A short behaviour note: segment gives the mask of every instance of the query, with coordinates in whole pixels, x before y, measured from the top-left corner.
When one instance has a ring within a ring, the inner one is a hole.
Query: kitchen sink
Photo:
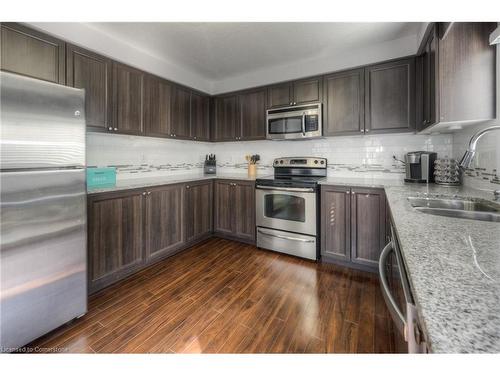
[[[438,197],[409,197],[408,200],[415,209],[421,212],[435,215],[469,219],[496,222],[500,222],[500,203],[498,203],[478,198]]]

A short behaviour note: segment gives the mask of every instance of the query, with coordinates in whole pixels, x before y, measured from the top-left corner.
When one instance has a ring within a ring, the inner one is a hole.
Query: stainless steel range
[[[274,176],[256,179],[256,206],[257,246],[263,248],[281,252],[317,261],[319,252],[319,214],[319,188],[318,181],[326,176],[327,160],[323,158],[309,157],[289,157],[274,159]]]

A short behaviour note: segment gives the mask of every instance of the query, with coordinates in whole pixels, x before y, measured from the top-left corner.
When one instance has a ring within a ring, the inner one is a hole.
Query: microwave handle
[[[307,113],[303,112],[302,117],[301,128],[303,136],[305,136],[305,124],[306,114]]]
[[[394,249],[392,241],[391,240],[384,248],[381,253],[379,260],[379,275],[382,294],[387,306],[391,316],[397,327],[400,332],[404,335],[406,341],[407,338],[406,331],[406,320],[404,316],[398,307],[393,296],[391,294],[389,288],[385,267],[389,255]]]

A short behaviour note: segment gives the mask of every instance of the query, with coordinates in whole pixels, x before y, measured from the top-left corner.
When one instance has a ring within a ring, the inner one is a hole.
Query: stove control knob
[[[275,160],[274,163],[277,164],[280,162],[277,160]]]
[[[283,160],[280,160],[280,164],[283,164]]]
[[[314,164],[318,164],[318,160],[314,160]]]
[[[322,161],[319,163],[323,165],[325,163],[324,160],[320,160]]]

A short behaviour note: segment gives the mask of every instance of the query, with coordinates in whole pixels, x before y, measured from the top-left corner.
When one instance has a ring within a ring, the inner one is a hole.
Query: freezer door
[[[84,91],[1,71],[0,81],[1,97],[0,103],[1,121],[0,170],[13,169],[56,168],[85,165],[85,128]]]
[[[58,327],[66,322],[85,313],[87,306],[86,267],[86,207],[85,174],[84,169],[71,169],[73,170],[6,172],[0,173],[0,211],[0,277],[1,281],[0,298],[0,351],[11,351]]]

